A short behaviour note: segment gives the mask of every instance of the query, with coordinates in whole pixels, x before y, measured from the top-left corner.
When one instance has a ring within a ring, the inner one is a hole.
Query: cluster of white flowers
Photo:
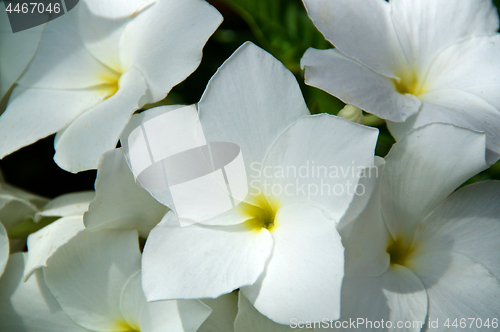
[[[500,155],[500,38],[498,12],[490,0],[303,0],[308,16],[335,48],[324,50],[308,49],[301,60],[306,84],[323,89],[348,104],[339,116],[310,114],[294,75],[269,53],[247,41],[216,71],[197,105],[168,105],[141,111],[144,105],[162,101],[172,89],[199,66],[204,45],[223,20],[218,11],[204,0],[81,0],[75,9],[16,38],[3,32],[0,41],[0,94],[6,105],[0,117],[0,158],[55,133],[55,163],[69,172],[97,169],[95,191],[70,193],[48,200],[0,181],[0,330],[8,332],[138,331],[147,332],[271,332],[307,330],[426,331],[500,329],[500,182],[491,180],[455,189],[497,161]],[[385,159],[374,155],[379,130],[363,125],[363,110],[385,119],[396,141]],[[218,170],[232,206],[223,209],[220,186],[179,189],[179,185],[192,179],[213,178]],[[192,157],[209,153],[208,166]],[[1,13],[0,30],[8,27],[7,16]],[[227,155],[238,154],[229,167]],[[187,159],[179,158],[180,152],[191,151]]]

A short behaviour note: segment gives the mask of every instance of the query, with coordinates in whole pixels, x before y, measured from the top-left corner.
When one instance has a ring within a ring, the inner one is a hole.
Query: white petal
[[[188,76],[197,68],[201,60],[203,46],[222,21],[222,17],[216,9],[203,0],[157,0],[154,4],[139,14],[127,25],[120,39],[120,61],[125,67],[135,66],[143,73],[153,97],[149,102],[155,102],[164,98],[173,86],[184,80]]]
[[[452,195],[429,216],[425,220],[417,231],[414,242],[419,253],[424,253],[444,251],[451,251],[461,253],[470,257],[482,264],[496,277],[500,279],[500,266],[498,262],[500,255],[500,248],[497,243],[500,236],[500,181],[487,181],[466,186]]]
[[[82,192],[72,193],[62,195],[57,197],[44,206],[40,211],[35,214],[35,220],[38,221],[44,217],[51,216],[59,216],[63,217],[72,216],[82,216],[88,209],[89,205],[91,201],[95,195],[94,191],[86,191]]]
[[[23,280],[26,281],[33,273],[37,269],[48,265],[49,260],[56,252],[59,248],[63,246],[75,237],[79,233],[85,229],[82,216],[70,216],[58,220],[34,233],[29,235],[27,242],[28,250],[30,254],[26,263]]]
[[[169,219],[176,218],[170,211],[162,221],[151,231],[144,249],[142,262],[143,284],[144,292],[148,301],[171,299],[214,298],[240,287],[253,284],[264,270],[265,264],[271,253],[273,243],[271,235],[265,230],[257,233],[247,229],[243,225],[227,226],[201,226],[197,224],[185,227],[176,227],[169,224]]]
[[[327,211],[337,222],[345,212],[354,195],[361,171],[366,167],[373,166],[374,162],[374,152],[378,130],[353,123],[340,117],[323,114],[302,118],[285,130],[276,140],[267,152],[261,168],[260,181],[266,196],[278,196],[281,205],[292,203],[299,200],[309,200],[318,204]]]
[[[470,37],[496,33],[498,28],[498,13],[491,0],[466,0],[458,2],[451,0],[394,0],[390,2],[391,8],[391,17],[398,39],[410,65],[423,70],[427,69],[439,52],[451,44]]]
[[[498,128],[500,125],[500,112],[490,104],[480,97],[464,90],[443,88],[431,91],[422,96],[424,102],[421,110],[415,115],[411,117],[405,122],[399,123],[387,121],[387,126],[394,137],[399,140],[412,129],[421,127],[436,122],[453,124],[457,126],[474,130],[486,132],[486,143],[487,145],[486,158],[489,164],[495,163],[500,152],[500,132]]]
[[[123,288],[120,299],[120,306],[121,312],[127,324],[134,330],[141,330],[141,319],[145,310],[146,310],[147,304],[141,285],[141,272],[138,271],[130,277]],[[146,321],[149,317],[147,311],[145,315]],[[169,304],[175,301],[168,301]]]
[[[112,18],[120,18],[128,16],[133,16],[137,14],[140,10],[151,4],[155,2],[154,0],[131,0],[123,2],[118,2],[111,0],[86,0],[84,3],[88,6],[89,10],[94,14],[100,16]]]
[[[497,74],[500,70],[500,35],[496,34],[493,36],[488,36],[473,38],[464,41],[453,45],[440,53],[429,70],[429,76],[426,81],[431,91],[435,89],[456,89],[466,91],[476,95],[485,100],[497,109],[500,109],[500,98],[497,92],[500,86],[500,78]]]
[[[99,158],[101,154],[115,148],[120,135],[134,111],[143,106],[141,99],[146,92],[147,86],[141,73],[136,68],[132,68],[120,77],[120,89],[113,96],[92,108],[80,116],[56,136],[55,145],[56,152],[54,159],[61,168],[72,172],[76,172],[88,169],[97,168]]]
[[[21,75],[30,62],[34,55],[38,46],[44,26],[40,25],[26,30],[13,33],[9,21],[6,11],[2,10],[0,13],[0,32],[2,36],[0,40],[0,52],[1,56],[0,67],[0,100],[4,95],[17,80]]]
[[[482,265],[462,254],[445,251],[420,255],[411,261],[412,269],[419,277],[426,288],[429,301],[428,319],[432,321],[439,320],[439,328],[429,328],[428,331],[442,331],[446,319],[451,324],[455,318],[461,319],[466,318],[467,324],[471,324],[468,318],[482,319],[483,322],[499,316],[500,312],[500,282]]]
[[[389,232],[383,220],[381,206],[380,179],[384,170],[385,162],[382,158],[377,158],[377,168],[367,168],[364,175],[360,180],[359,185],[365,191],[360,195],[355,195],[345,215],[341,220],[337,227],[342,238],[342,242],[345,248],[345,268],[346,274],[351,274],[363,276],[379,276],[385,272],[389,266],[390,262],[390,257],[387,251],[387,246],[390,236]]]
[[[404,56],[398,42],[390,17],[390,4],[380,0],[339,0],[335,1],[321,0],[304,0],[307,11],[316,26],[334,46],[344,54],[361,62],[381,74],[389,77],[394,76],[393,69],[395,65],[405,63]]]
[[[450,195],[458,186],[487,167],[485,160],[485,134],[472,131],[450,125],[437,123],[414,130],[394,145],[386,158],[386,163],[384,175],[382,182],[382,199],[383,215],[390,232],[394,238],[402,237],[410,240],[421,221]]]
[[[6,110],[0,117],[0,139],[2,142],[0,149],[0,158],[51,134],[62,129],[81,114],[101,101],[103,97],[102,90],[95,88],[79,90],[26,89],[22,87],[16,87],[13,92]]]
[[[210,314],[211,310],[205,305],[198,300],[160,301],[147,303],[142,290],[141,281],[141,273],[139,271],[130,278],[124,287],[122,292],[120,304],[123,316],[131,327],[144,332],[169,331],[174,332],[195,332]]]
[[[9,240],[7,234],[7,232],[1,222],[0,225],[0,277],[1,277],[3,273],[7,263],[9,256]]]
[[[198,332],[218,332],[222,331],[227,332],[234,332],[234,324],[238,311],[238,296],[236,292],[233,292],[219,297],[215,299],[203,299],[202,302],[211,308],[212,312],[205,322],[201,326]]]
[[[245,43],[222,65],[210,81],[199,103],[200,118],[207,141],[212,142],[231,142],[239,145],[242,151],[247,173],[252,162],[262,162],[266,151],[281,132],[300,117],[309,114],[298,84],[294,76],[279,61],[263,50],[251,43]]]
[[[113,330],[123,319],[120,308],[120,298],[122,290],[128,279],[140,269],[140,254],[138,244],[138,235],[136,231],[105,231],[93,232],[87,231],[81,233],[69,243],[58,250],[56,254],[52,257],[49,265],[43,269],[47,285],[58,301],[66,314],[81,326],[94,330]]]
[[[342,236],[349,236],[353,229],[353,223],[364,211],[366,207],[380,192],[380,179],[383,173],[385,166],[385,159],[376,155],[374,158],[374,165],[363,169],[360,177],[359,184],[364,190],[363,194],[356,196],[349,205],[348,209],[337,225],[337,229],[342,232]]]
[[[43,278],[42,271],[38,271],[30,278],[25,282],[22,281],[25,258],[26,254],[17,253],[10,256],[6,271],[0,280],[0,320],[2,323],[2,329],[7,329],[8,331],[45,332],[83,332],[89,331],[79,326],[68,317],[62,310],[56,299],[47,287]]]
[[[380,75],[356,61],[345,56],[335,49],[323,50],[318,50],[310,48],[306,52],[301,60],[301,67],[305,69],[305,80],[306,84],[319,88],[337,97],[346,103],[353,105],[382,118],[400,122],[405,120],[410,116],[418,111],[421,105],[420,99],[408,94],[404,95],[395,90],[394,80]]]
[[[263,332],[282,332],[297,331],[296,329],[292,328],[288,325],[279,325],[257,311],[247,298],[244,296],[242,292],[239,292],[238,301],[238,314],[234,326],[234,332],[252,332],[256,331]],[[298,331],[303,331],[303,329],[299,329]]]
[[[199,120],[196,105],[167,105],[153,108],[138,114],[134,114],[123,131],[120,138],[124,154],[138,184],[144,188],[157,200],[168,207],[174,209],[174,204],[172,196],[164,177],[163,168],[164,164],[159,162],[165,159],[190,149],[207,145]],[[158,166],[163,167],[157,172]]]
[[[134,4],[135,1],[131,1],[114,3],[113,9],[109,8],[112,1],[105,0],[98,2],[112,10],[108,13],[100,13],[96,15],[91,7],[96,5],[96,1],[83,1],[77,8],[78,12],[77,21],[78,36],[88,52],[103,64],[116,74],[122,73],[128,70],[128,67],[121,67],[119,60],[119,41],[125,27],[131,19],[127,17],[110,19],[108,16],[112,16],[118,14],[120,10]]]
[[[412,117],[404,123],[392,123],[388,122],[388,126],[392,133],[396,138],[400,138],[405,132],[409,132],[411,129],[421,127],[429,123],[441,122],[453,124],[457,126],[474,130],[486,132],[487,148],[487,160],[489,165],[497,161],[500,154],[500,111],[495,108],[483,99],[469,92],[453,89],[440,89],[426,94],[422,109],[416,116]]]
[[[378,277],[365,277],[349,275],[345,275],[342,290],[342,315],[338,322],[343,322],[344,327],[350,327],[350,320],[360,324],[356,328],[363,331],[420,331],[426,320],[428,303],[426,291],[421,281],[411,270],[395,264],[387,270],[384,274]],[[387,327],[387,322],[392,322],[392,328],[379,328],[373,323],[385,321],[384,326]],[[410,327],[396,326],[400,323],[410,322]],[[357,330],[345,328],[339,330]]]
[[[85,225],[87,229],[137,229],[140,236],[146,238],[151,230],[161,219],[168,209],[164,206],[156,201],[151,195],[135,183],[134,177],[127,164],[121,149],[115,149],[102,155],[98,167],[97,179],[95,183],[96,193],[96,197],[91,203],[88,211],[85,215]]]
[[[344,250],[334,222],[325,215],[321,210],[306,203],[300,203],[282,207],[277,213],[275,221],[276,225],[272,232],[274,247],[271,257],[264,272],[254,285],[240,289],[260,312],[274,321],[281,324],[288,324],[292,318],[307,321],[320,321],[325,318],[336,319],[340,316],[340,295],[342,279],[344,274]]]
[[[88,88],[102,84],[102,77],[113,73],[112,69],[104,65],[100,62],[88,52],[79,35],[78,26],[77,10],[73,10],[68,13],[58,18],[47,23],[42,36],[36,53],[32,61],[26,71],[20,79],[18,83],[25,87],[31,87],[51,89],[59,89],[63,90]]]

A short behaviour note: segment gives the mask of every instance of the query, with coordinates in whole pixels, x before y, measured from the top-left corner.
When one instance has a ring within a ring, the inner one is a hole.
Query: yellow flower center
[[[139,326],[136,324],[131,324],[134,326],[132,326],[124,320],[117,320],[115,323],[115,331],[126,332],[139,332],[141,331]]]
[[[390,262],[391,266],[394,265],[399,265],[407,267],[410,267],[410,259],[416,248],[414,244],[413,246],[409,241],[404,241],[400,236],[395,239],[390,238],[387,248],[387,252],[390,256]]]
[[[274,199],[267,197],[262,194],[251,196],[248,200],[239,204],[238,209],[247,219],[244,224],[247,228],[253,231],[258,232],[264,229],[271,231],[275,230],[277,226],[276,214],[279,209],[279,203]]]
[[[105,73],[101,75],[100,76],[99,78],[102,83],[100,86],[103,92],[104,98],[104,100],[107,99],[115,94],[119,89],[119,81],[122,74],[123,73],[119,72],[109,70]]]
[[[426,92],[427,88],[424,83],[414,70],[405,70],[395,73],[400,79],[400,81],[394,80],[393,81],[395,88],[399,93],[404,94],[411,94],[418,97],[420,95]]]

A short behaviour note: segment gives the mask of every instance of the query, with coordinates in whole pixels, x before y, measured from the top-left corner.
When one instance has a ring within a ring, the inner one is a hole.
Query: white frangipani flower
[[[379,163],[380,179],[363,179],[370,195],[355,200],[338,226],[346,252],[346,270],[342,291],[342,321],[362,317],[366,320],[392,322],[393,326],[384,325],[383,329],[363,326],[368,331],[419,331],[423,324],[428,323],[426,331],[443,331],[446,321],[451,326],[455,319],[472,318],[490,322],[500,314],[500,250],[497,243],[500,233],[500,183],[491,181],[467,186],[448,197],[456,187],[475,174],[487,168],[484,154],[486,135],[447,124],[431,124],[412,131],[395,144],[386,158],[385,169],[383,162]],[[411,327],[395,326],[398,321],[411,322]],[[439,319],[439,326],[428,324]]]
[[[213,218],[182,228],[173,212],[169,212],[159,225],[152,230],[145,246],[143,260],[143,285],[148,301],[182,298],[216,298],[239,287],[261,313],[282,324],[287,324],[292,317],[310,320],[333,319],[338,318],[340,289],[343,273],[343,250],[335,226],[352,199],[353,192],[348,193],[347,185],[352,184],[351,192],[358,182],[358,169],[373,165],[377,130],[359,125],[338,117],[326,115],[310,116],[295,78],[284,66],[267,53],[251,43],[242,46],[228,59],[211,80],[199,104],[199,118],[208,142],[229,142],[239,145],[244,157],[251,192],[244,201],[231,210]],[[348,170],[347,174],[322,178],[315,176],[277,175],[276,172],[319,166]],[[321,183],[332,190],[329,194],[311,191],[310,187],[320,188]],[[342,192],[333,193],[334,188],[342,188]]]
[[[137,1],[138,10],[123,18],[107,17],[107,11],[124,12],[122,2],[108,1],[101,5],[92,0],[88,9],[86,1],[82,1],[70,12],[46,24],[36,55],[13,91],[6,110],[0,118],[0,157],[7,155],[46,136],[57,132],[55,143],[56,153],[54,159],[59,166],[71,172],[76,172],[97,167],[99,155],[115,147],[119,136],[133,113],[147,103],[157,102],[165,97],[171,88],[186,78],[199,65],[203,46],[221,22],[222,17],[213,7],[203,0],[157,0],[153,3]]]
[[[327,50],[308,49],[301,61],[301,65],[305,70],[306,83],[324,90],[346,102],[387,120],[390,131],[398,140],[413,128],[434,122],[452,123],[458,126],[487,132],[488,163],[495,162],[500,152],[500,100],[497,92],[500,85],[500,37],[497,11],[491,0],[390,0],[303,0],[309,15],[316,26],[336,48]]]
[[[212,311],[198,300],[163,301],[147,303],[142,290],[140,266],[141,256],[139,249],[137,231],[102,230],[96,232],[84,231],[63,247],[53,256],[49,265],[43,269],[43,276],[48,287],[57,300],[64,312],[77,324],[91,331],[122,331],[161,332],[166,331],[181,332],[188,331],[195,332]]]
[[[133,174],[127,164],[125,158],[121,149],[115,149],[102,155],[98,167],[97,177],[95,183],[96,195],[90,204],[89,208],[84,217],[85,228],[89,230],[108,229],[137,229],[141,237],[146,238],[152,228],[157,225],[168,210],[168,208],[158,202],[145,190],[137,185],[135,182]]]

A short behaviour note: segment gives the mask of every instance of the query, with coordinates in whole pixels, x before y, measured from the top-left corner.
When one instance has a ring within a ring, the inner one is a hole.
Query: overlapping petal
[[[253,162],[262,162],[266,151],[281,132],[300,117],[309,114],[298,84],[294,77],[284,66],[268,53],[251,43],[245,43],[222,65],[209,83],[199,103],[200,120],[208,142],[231,142],[239,145],[243,154],[247,171]]]
[[[309,85],[319,88],[337,97],[346,103],[368,111],[376,115],[396,121],[404,121],[410,116],[418,112],[421,106],[421,101],[413,95],[403,95],[394,89],[394,79],[382,76],[371,69],[333,49],[323,50],[318,50],[310,48],[306,52],[301,60],[301,67],[305,69],[305,82]]]
[[[103,91],[99,88],[93,88],[77,90],[27,89],[23,87],[17,87],[13,92],[16,96],[11,98],[7,110],[1,115],[0,128],[0,138],[2,142],[0,149],[0,156],[5,156],[19,149],[66,127],[77,117],[100,102],[104,98]],[[55,117],[47,116],[46,111],[48,107]]]
[[[155,2],[155,0],[135,0],[123,2],[118,3],[112,0],[85,0],[85,2],[91,12],[99,16],[114,18],[120,18],[128,16],[134,16],[143,9]]]
[[[498,110],[500,109],[500,98],[496,93],[500,85],[500,80],[497,74],[500,69],[500,62],[498,55],[500,52],[500,34],[468,39],[460,43],[454,44],[447,48],[438,55],[430,69],[427,80],[429,83],[430,90],[449,89],[455,89],[471,93],[483,99]],[[426,101],[426,95],[421,98]]]
[[[496,34],[499,26],[497,11],[491,0],[467,0],[458,2],[453,0],[421,0],[417,1],[407,0],[395,0],[390,2],[391,12],[391,17],[399,42],[410,65],[423,70],[429,67],[440,51],[452,44],[471,37]]]
[[[91,201],[95,195],[94,191],[85,191],[81,192],[71,193],[59,196],[52,200],[48,203],[41,209],[35,215],[35,221],[40,221],[43,217],[56,216],[64,217],[73,216],[82,216],[88,209]]]
[[[0,99],[2,99],[6,93],[22,74],[31,61],[38,47],[44,25],[37,26],[30,29],[13,33],[9,21],[6,11],[2,10],[0,14],[0,32],[2,36],[0,40],[0,52],[1,56],[0,67]]]
[[[60,248],[52,258],[49,265],[43,269],[44,278],[51,292],[57,299],[66,314],[79,325],[92,330],[112,330],[117,328],[124,320],[120,307],[120,299],[123,288],[130,277],[140,269],[140,255],[136,231],[105,231],[93,232],[87,231],[81,233],[68,244]]]
[[[253,284],[262,273],[273,248],[273,241],[270,233],[266,229],[256,233],[248,229],[243,224],[231,226],[202,226],[198,224],[179,228],[178,218],[170,211],[164,218],[150,233],[144,249],[142,264],[144,293],[148,301],[185,298],[214,298],[230,292],[239,287]]]
[[[120,135],[133,113],[144,105],[142,98],[146,93],[148,87],[141,72],[135,68],[132,68],[120,77],[119,85],[123,86],[111,97],[93,107],[81,115],[62,131],[58,132],[54,143],[56,151],[54,159],[59,166],[71,172],[77,172],[81,170],[93,168],[97,166],[100,155],[116,147]]]
[[[146,238],[151,230],[161,219],[168,209],[164,206],[156,201],[149,193],[136,184],[134,177],[127,164],[121,149],[115,149],[102,155],[99,164],[97,177],[95,185],[96,191],[96,198],[90,203],[89,210],[85,215],[85,227],[90,230],[93,229],[137,229],[140,236]]]
[[[307,11],[316,26],[334,46],[346,55],[361,62],[378,73],[387,77],[395,77],[393,66],[399,63],[405,64],[404,55],[398,43],[396,34],[393,27],[390,15],[391,3],[380,0],[339,0],[335,1],[321,0],[304,0]]]
[[[471,177],[487,167],[485,159],[485,134],[476,132],[446,124],[436,123],[414,130],[394,145],[386,158],[386,165],[381,189],[383,193],[382,200],[383,217],[393,237],[411,241],[415,231],[422,220],[440,204],[461,184]]]
[[[146,9],[138,6],[137,1],[128,1],[125,3],[120,3],[107,0],[101,1],[98,6],[96,1],[83,1],[79,6],[73,23],[77,29],[79,42],[83,44],[87,52],[105,67],[109,78],[119,75],[131,68],[120,63],[119,56],[120,51],[119,47],[121,36],[128,22],[132,20],[133,16],[116,17],[110,18],[110,16],[119,15],[120,11],[127,10],[127,7],[136,7],[137,15],[140,11],[140,8]],[[108,7],[109,12],[104,12],[95,7]],[[100,78],[103,78],[103,71]]]
[[[365,167],[374,166],[374,152],[378,130],[359,125],[338,117],[323,114],[321,115],[302,118],[288,128],[280,135],[269,149],[261,167],[260,178],[261,186],[268,185],[265,194],[277,197],[281,205],[285,205],[302,200],[308,200],[318,204],[330,213],[332,218],[337,221],[345,212],[355,193],[360,174]]]
[[[411,263],[412,269],[422,282],[427,291],[429,302],[428,320],[434,321],[439,320],[439,326],[435,328],[429,327],[427,331],[441,331],[447,319],[450,324],[457,318],[459,323],[462,318],[466,318],[468,324],[470,324],[469,317],[485,321],[497,317],[500,310],[499,300],[500,296],[500,281],[493,276],[482,264],[460,253],[447,251],[440,251],[416,256]]]
[[[47,266],[50,259],[58,250],[74,238],[74,237],[85,229],[83,222],[83,215],[78,216],[73,216],[62,218],[34,233],[29,235],[27,243],[29,255],[25,265],[24,277],[23,280],[25,281],[39,268]]]
[[[156,0],[151,6],[140,13],[127,25],[120,39],[120,61],[125,67],[134,66],[143,73],[151,93],[152,99],[147,102],[155,102],[164,98],[171,88],[183,80],[197,68],[201,60],[203,47],[208,39],[222,22],[222,17],[218,11],[204,0]]]
[[[345,275],[342,287],[342,317],[338,320],[344,324],[340,331],[361,329],[365,331],[420,331],[426,321],[427,311],[427,295],[425,287],[416,275],[411,270],[398,265],[391,267],[382,275],[378,277],[365,277],[350,275]],[[382,319],[385,323],[384,327],[374,327],[373,322],[381,323]],[[361,323],[355,328],[351,328],[350,321],[355,321]],[[404,325],[407,321],[412,325],[408,329]],[[391,322],[391,327],[388,327],[387,322]]]
[[[493,164],[498,160],[500,153],[500,111],[484,100],[471,93],[464,91],[452,89],[443,89],[430,92],[425,95],[426,99],[420,112],[403,123],[388,122],[388,127],[393,135],[398,139],[414,128],[418,128],[426,125],[432,123],[440,122],[453,124],[457,126],[487,133],[486,140],[486,157],[488,164]]]
[[[417,253],[421,254],[445,251],[451,251],[463,254],[485,266],[496,278],[500,278],[500,268],[498,261],[500,250],[498,243],[500,231],[499,207],[500,195],[500,183],[496,181],[487,181],[467,186],[456,192],[427,217],[417,232],[414,241],[417,247]]]
[[[337,228],[342,238],[342,242],[345,248],[345,270],[347,274],[362,276],[379,276],[385,272],[389,266],[390,262],[390,257],[386,250],[387,245],[391,236],[382,217],[380,183],[383,176],[385,161],[381,158],[376,158],[376,168],[372,167],[366,168],[363,176],[360,180],[359,185],[363,190],[362,194],[355,195],[346,213],[338,225]]]
[[[278,211],[275,221],[275,227],[271,233],[274,241],[274,248],[265,270],[256,283],[241,290],[260,312],[274,321],[281,324],[289,324],[291,317],[301,320],[320,321],[325,318],[336,319],[340,316],[340,292],[344,269],[343,249],[340,237],[336,230],[334,222],[325,215],[323,211],[307,203],[299,203],[285,206]]]
[[[18,83],[24,87],[65,90],[89,88],[102,84],[102,76],[110,75],[114,74],[112,70],[94,57],[86,48],[80,36],[77,21],[78,23],[79,7],[64,15],[47,23],[39,44],[37,51],[24,75],[20,79]],[[85,2],[79,5],[85,6]]]
[[[141,285],[141,273],[137,272],[136,274],[132,275],[125,285],[122,292],[120,302],[121,311],[129,326],[143,332],[171,331],[174,332],[196,332],[200,326],[211,313],[211,309],[198,300],[160,301],[147,303]]]
[[[23,282],[23,272],[27,254],[17,253],[10,256],[8,265],[4,274],[0,280],[0,320],[2,323],[2,328],[9,331],[32,332],[89,332],[74,322],[64,313],[56,299],[46,285],[41,270],[37,271],[25,282]]]

